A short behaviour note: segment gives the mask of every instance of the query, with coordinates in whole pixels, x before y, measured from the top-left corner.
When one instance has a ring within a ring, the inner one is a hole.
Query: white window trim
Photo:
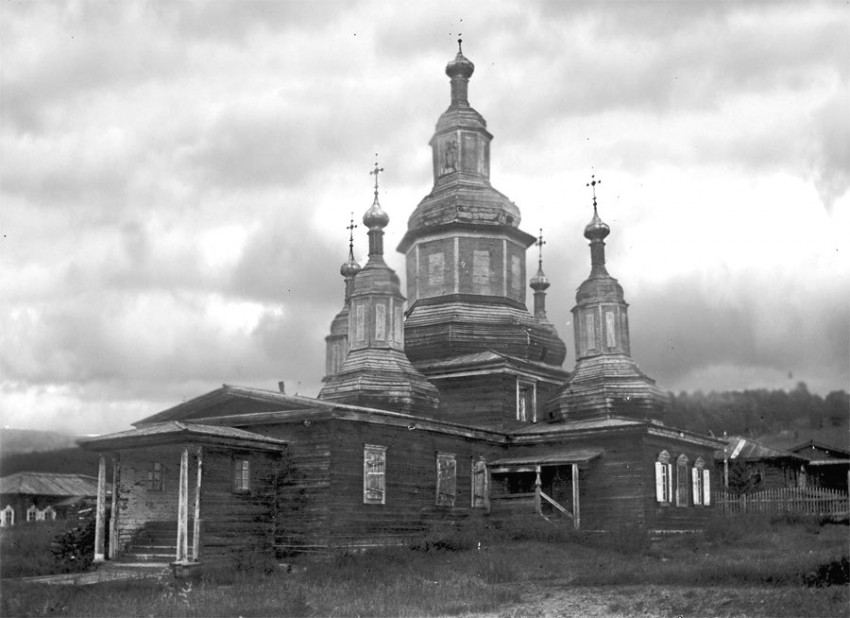
[[[661,450],[655,463],[656,495],[656,499],[659,504],[669,506],[672,502],[673,491],[672,472],[673,465],[669,463],[669,453]]]
[[[364,444],[363,473],[363,500],[364,504],[378,504],[382,505],[386,504],[386,456],[387,446]],[[379,457],[382,464],[382,469],[380,473],[370,472],[369,465],[369,454],[373,454]],[[370,478],[381,478],[379,483],[381,495],[380,500],[370,497],[370,491],[372,491],[372,487],[369,481]]]
[[[249,457],[242,456],[233,458],[233,492],[242,494],[251,492],[252,488],[251,461]]]

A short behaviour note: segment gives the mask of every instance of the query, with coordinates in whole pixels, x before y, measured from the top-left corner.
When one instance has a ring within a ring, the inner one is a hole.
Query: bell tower
[[[450,103],[439,119],[431,139],[433,186],[408,219],[408,229],[397,250],[406,256],[408,308],[405,324],[405,350],[412,363],[441,390],[441,414],[459,422],[502,424],[513,420],[532,421],[538,418],[536,402],[544,400],[567,376],[561,368],[567,350],[551,323],[530,313],[526,305],[526,251],[537,239],[519,228],[522,214],[516,204],[492,186],[490,178],[491,134],[483,117],[469,104],[469,81],[476,67],[464,54],[459,39],[457,53],[444,69],[450,81]],[[520,392],[531,393],[522,404]],[[455,379],[466,375],[465,382]],[[468,397],[476,401],[469,406]]]

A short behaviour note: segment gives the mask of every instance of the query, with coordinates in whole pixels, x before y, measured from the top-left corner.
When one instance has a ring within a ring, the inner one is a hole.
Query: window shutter
[[[705,469],[702,471],[703,481],[703,505],[711,505],[710,475],[710,470]]]
[[[701,483],[701,479],[700,470],[694,467],[695,468],[691,468],[693,505],[697,505],[701,504],[702,500]]]
[[[658,502],[666,502],[665,489],[666,484],[664,471],[665,465],[660,462],[655,462],[656,498]]]

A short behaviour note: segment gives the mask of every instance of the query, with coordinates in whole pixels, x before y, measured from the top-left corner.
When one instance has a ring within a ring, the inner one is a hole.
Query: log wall
[[[276,491],[282,460],[279,453],[256,452],[219,448],[205,448],[203,455],[203,472],[201,498],[202,540],[201,562],[207,563],[251,561],[261,552],[273,557],[275,521]],[[250,490],[245,492],[234,491],[234,463],[236,459],[247,459],[250,463]],[[191,512],[194,502],[194,487],[190,480],[189,503]],[[194,471],[193,458],[190,457],[190,479]]]

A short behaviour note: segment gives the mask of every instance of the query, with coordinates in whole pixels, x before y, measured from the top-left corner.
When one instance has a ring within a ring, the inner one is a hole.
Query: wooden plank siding
[[[331,473],[332,484],[331,501],[334,516],[331,521],[332,544],[338,546],[392,544],[408,540],[433,526],[465,519],[471,516],[484,517],[485,509],[471,507],[471,468],[473,459],[482,456],[490,460],[500,451],[498,446],[467,438],[417,429],[413,430],[371,423],[339,420],[333,422],[332,437],[333,441]],[[363,504],[363,453],[365,444],[386,446],[386,504]],[[438,452],[455,454],[457,467],[455,506],[436,506],[436,456]]]
[[[698,457],[702,457],[705,463],[705,469],[711,470],[710,482],[712,499],[722,485],[722,480],[715,471],[713,449],[706,447],[657,436],[647,436],[643,442],[643,481],[644,485],[643,498],[647,515],[646,522],[647,527],[652,530],[697,530],[703,528],[715,515],[714,499],[710,505],[694,505],[690,473],[691,468]],[[669,453],[673,474],[673,501],[669,504],[661,504],[656,500],[655,487],[655,463],[661,450],[665,450]],[[688,457],[687,506],[677,506],[675,501],[676,485],[676,459],[683,453]]]
[[[278,487],[278,506],[275,522],[275,545],[279,554],[295,550],[306,551],[325,548],[330,543],[329,523],[331,518],[330,505],[330,450],[330,424],[328,418],[313,420],[300,420],[269,425],[251,425],[250,430],[261,434],[288,440],[289,445],[281,467],[281,477]]]
[[[207,563],[231,562],[247,558],[244,552],[263,552],[273,557],[274,544],[276,489],[282,462],[280,454],[274,453],[206,447],[204,453],[201,499],[202,538],[201,561]],[[238,493],[234,488],[234,463],[235,459],[247,459],[250,463],[250,490]]]

